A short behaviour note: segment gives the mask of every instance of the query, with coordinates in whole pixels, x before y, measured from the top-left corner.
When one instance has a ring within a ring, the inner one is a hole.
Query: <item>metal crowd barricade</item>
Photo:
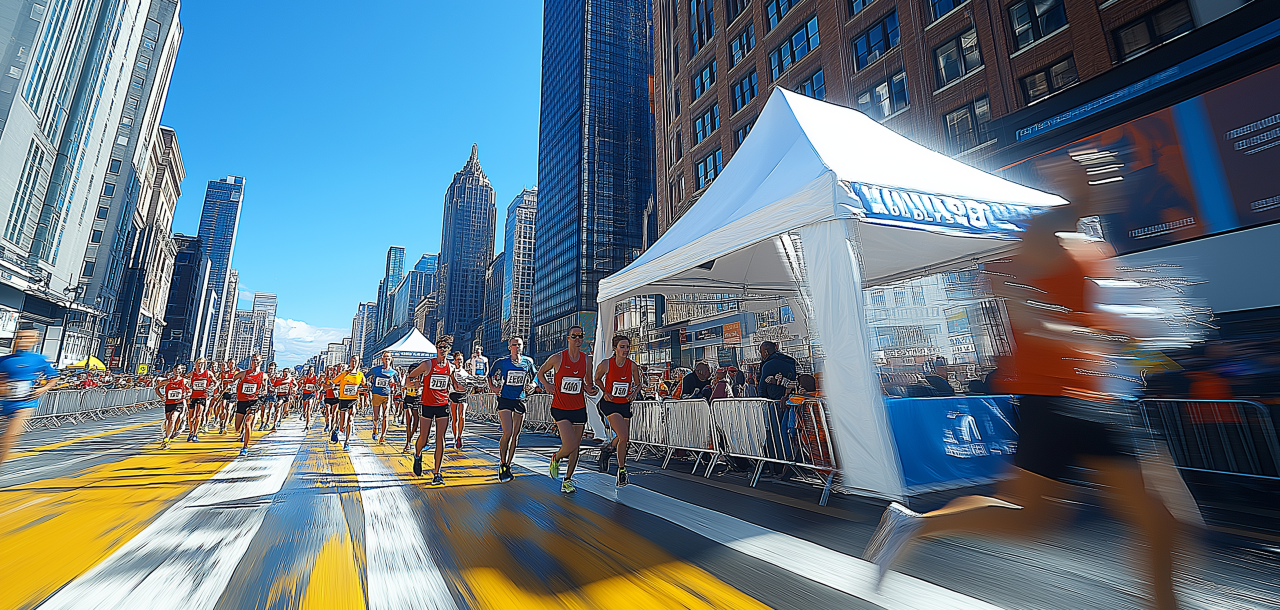
[[[529,395],[525,400],[526,412],[524,419],[524,426],[534,432],[546,432],[555,428],[556,424],[551,412],[552,395],[543,393]]]
[[[713,437],[713,427],[710,406],[706,400],[700,399],[681,399],[662,402],[663,420],[667,452],[662,467],[666,468],[676,450],[682,450],[695,453],[697,457],[693,467],[695,473],[705,453],[709,461],[708,472],[715,463],[718,454]]]
[[[667,445],[666,433],[664,425],[664,411],[662,405],[659,401],[633,401],[632,406],[633,417],[630,422],[630,433],[629,446],[635,448],[637,452],[637,459],[643,457],[647,451],[652,451],[657,455],[664,455]]]
[[[150,387],[136,388],[106,389],[101,388],[56,390],[45,393],[40,398],[32,418],[27,421],[26,429],[58,427],[66,423],[76,423],[89,420],[98,420],[114,415],[131,413],[161,404],[161,400]]]
[[[1180,469],[1280,479],[1280,442],[1277,438],[1277,429],[1267,408],[1256,402],[1240,400],[1224,400],[1220,401],[1159,399],[1141,401],[1143,418],[1149,430],[1164,433],[1174,462]]]
[[[482,394],[471,394],[466,397],[466,401],[467,411],[470,417],[483,421],[494,423],[498,422],[496,406],[496,395],[488,393]]]
[[[720,399],[713,401],[711,408],[715,429],[714,439],[718,453],[722,456],[745,459],[754,463],[750,485],[756,486],[766,462],[809,471],[817,475],[824,485],[820,505],[826,505],[839,469],[829,420],[825,410],[825,404],[819,399],[811,398],[798,405],[779,403],[766,399],[751,398],[747,399]]]

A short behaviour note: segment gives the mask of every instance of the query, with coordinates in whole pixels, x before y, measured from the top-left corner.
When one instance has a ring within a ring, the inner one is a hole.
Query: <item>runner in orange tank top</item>
[[[592,378],[588,374],[591,370],[591,357],[581,350],[586,334],[581,326],[572,326],[567,335],[568,349],[549,357],[539,369],[536,376],[537,383],[545,388],[548,372],[552,373],[553,384],[549,391],[553,396],[551,411],[563,444],[552,457],[549,468],[550,476],[554,479],[559,479],[559,461],[568,457],[568,465],[562,485],[562,493],[572,493],[577,490],[572,478],[577,465],[579,448],[587,418],[584,392],[595,395],[597,391]]]
[[[631,402],[639,395],[641,374],[639,366],[629,358],[631,340],[623,335],[615,335],[612,340],[614,356],[596,366],[594,378],[595,384],[603,390],[604,394],[599,406],[615,435],[611,443],[601,448],[598,470],[603,473],[607,473],[610,455],[616,454],[618,463],[616,485],[620,487],[628,485],[628,477],[625,465],[629,439],[629,423],[632,416]]]

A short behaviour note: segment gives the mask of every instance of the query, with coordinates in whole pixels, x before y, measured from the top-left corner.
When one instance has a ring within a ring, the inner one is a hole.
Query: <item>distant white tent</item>
[[[411,364],[437,356],[437,349],[423,334],[413,327],[409,333],[393,344],[382,350],[378,354],[379,358],[384,352],[392,355],[394,365]]]
[[[813,99],[778,88],[773,92],[750,134],[730,162],[689,211],[634,263],[599,282],[596,354],[608,354],[616,304],[627,297],[650,294],[777,294],[802,305],[793,309],[822,347],[825,391],[840,455],[844,485],[876,496],[899,497],[904,492],[901,471],[872,362],[863,309],[862,288],[977,261],[1010,248],[1023,222],[1040,208],[1067,203],[1061,198],[1004,180],[916,144],[857,111]]]

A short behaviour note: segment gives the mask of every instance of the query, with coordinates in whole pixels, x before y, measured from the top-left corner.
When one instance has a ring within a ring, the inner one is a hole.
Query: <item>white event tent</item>
[[[970,264],[1009,249],[1023,221],[1040,208],[1064,204],[1064,199],[1001,179],[912,142],[857,111],[776,88],[739,151],[688,212],[631,265],[599,282],[595,354],[608,354],[616,303],[633,296],[652,294],[740,294],[784,296],[801,307],[792,307],[822,350],[823,389],[840,458],[843,486],[861,493],[888,498],[902,498],[905,487],[881,392],[875,377],[863,308],[862,288]]]
[[[412,364],[437,356],[437,349],[417,328],[412,328],[409,333],[393,344],[380,351],[376,357],[380,357],[384,353],[391,353],[393,366],[404,364]]]

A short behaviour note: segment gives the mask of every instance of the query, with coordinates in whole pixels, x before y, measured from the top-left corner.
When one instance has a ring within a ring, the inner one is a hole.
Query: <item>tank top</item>
[[[449,402],[449,392],[452,382],[450,366],[447,361],[432,358],[432,364],[428,373],[423,381],[424,386],[422,390],[421,403],[425,406],[447,406]]]
[[[273,381],[273,385],[276,395],[288,395],[291,391],[292,384],[290,378],[282,377]]]
[[[165,404],[171,405],[179,403],[183,400],[185,391],[188,387],[186,379],[179,377],[168,381],[164,387],[165,399]]]
[[[312,394],[316,391],[317,378],[313,375],[303,378],[303,392],[307,394]]]
[[[627,398],[634,387],[633,370],[634,364],[628,357],[622,366],[616,366],[616,358],[612,357],[608,359],[608,368],[605,376],[604,399],[612,403],[624,403],[628,402]]]
[[[552,408],[567,410],[585,410],[584,389],[584,382],[587,372],[587,359],[586,354],[580,353],[577,362],[571,360],[566,349],[561,355],[560,365],[556,369],[554,380]]]
[[[264,372],[258,371],[259,372],[249,373],[244,376],[240,382],[237,389],[237,401],[247,401],[256,400],[263,387]]]
[[[207,398],[207,392],[214,384],[215,378],[212,372],[207,370],[199,372],[192,372],[190,379],[192,386],[192,398]]]

